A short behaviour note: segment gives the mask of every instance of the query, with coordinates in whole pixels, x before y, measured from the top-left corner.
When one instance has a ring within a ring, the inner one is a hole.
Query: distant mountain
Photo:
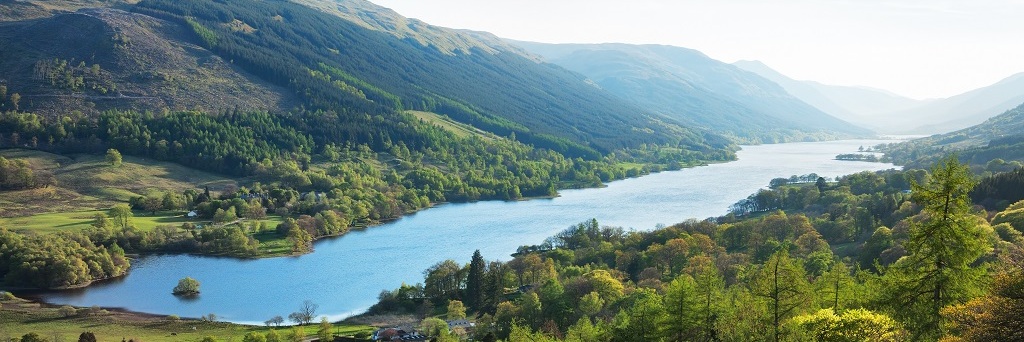
[[[529,52],[543,57],[546,61],[580,73],[588,77],[595,85],[657,112],[665,117],[718,131],[748,142],[778,142],[792,140],[809,140],[844,136],[869,135],[869,131],[840,120],[791,96],[780,86],[764,78],[731,65],[712,59],[697,51],[678,47],[657,45],[597,44],[550,44],[510,41]]]
[[[891,146],[886,150],[886,155],[898,164],[914,167],[927,167],[940,158],[952,153],[958,154],[963,161],[976,165],[983,166],[996,159],[1024,162],[1024,103],[999,115],[990,118],[978,125],[948,133],[935,135]]]
[[[933,101],[918,107],[886,114],[887,117],[901,120],[895,122],[911,129],[904,132],[915,134],[930,134],[947,132],[983,123],[988,119],[1015,107],[1024,101],[1024,73],[1018,73],[989,86],[944,99]]]
[[[795,80],[778,72],[759,61],[739,61],[732,64],[745,70],[753,72],[782,86],[787,92],[809,104],[837,117],[859,125],[886,132],[886,125],[876,121],[881,114],[920,106],[923,102],[890,93],[886,91],[862,87],[840,86],[828,85],[812,81],[801,81]]]
[[[737,61],[734,65],[758,74],[783,86],[789,93],[826,112],[845,120],[889,134],[932,134],[948,132],[978,124],[1024,101],[1024,73],[1016,74],[992,85],[948,98],[920,101],[904,97],[882,90],[860,87],[826,85],[817,82],[793,80],[758,61]]]

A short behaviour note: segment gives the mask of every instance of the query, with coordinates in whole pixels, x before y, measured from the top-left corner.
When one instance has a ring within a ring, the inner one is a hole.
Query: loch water
[[[772,178],[815,173],[829,178],[863,171],[895,168],[891,164],[833,160],[837,154],[856,152],[860,146],[866,147],[890,141],[848,140],[841,141],[743,146],[737,161],[655,174],[612,182],[603,188],[563,190],[557,198],[517,201],[490,201],[440,205],[388,223],[316,242],[314,253],[300,256],[252,260],[184,255],[153,255],[134,260],[129,275],[82,289],[39,293],[32,296],[50,303],[121,308],[148,313],[197,317],[213,313],[222,321],[259,324],[276,315],[286,317],[308,298],[319,305],[318,314],[337,319],[361,312],[374,303],[382,290],[423,281],[423,270],[445,258],[467,263],[475,249],[479,249],[486,259],[508,260],[519,246],[536,244],[574,224],[595,218],[602,225],[620,226],[628,229],[649,230],[660,224],[669,225],[691,218],[701,219],[725,214],[730,205],[765,187]],[[185,275],[201,281],[201,295],[189,300],[173,296],[170,289]]]

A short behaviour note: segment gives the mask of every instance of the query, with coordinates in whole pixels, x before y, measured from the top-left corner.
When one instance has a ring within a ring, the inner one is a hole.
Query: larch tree
[[[913,200],[923,207],[921,220],[912,220],[908,240],[905,244],[908,255],[892,265],[885,276],[888,292],[882,299],[892,305],[893,312],[913,331],[915,340],[933,340],[943,335],[941,309],[949,305],[962,303],[982,293],[986,268],[982,265],[975,265],[976,261],[990,249],[979,219],[972,214],[969,195],[975,184],[968,166],[959,162],[955,156],[949,156],[932,168],[930,175],[922,184],[912,181]]]
[[[811,292],[804,269],[801,265],[791,258],[787,252],[783,250],[775,253],[766,262],[752,284],[752,291],[754,295],[767,299],[769,307],[768,313],[773,329],[773,341],[780,341],[782,337],[782,322],[799,313],[800,309],[807,307],[811,300]]]
[[[696,285],[694,279],[688,275],[684,274],[676,278],[668,285],[664,299],[666,315],[664,320],[661,324],[666,341],[695,341],[700,334],[703,324],[701,315],[702,303],[702,298],[697,292]]]

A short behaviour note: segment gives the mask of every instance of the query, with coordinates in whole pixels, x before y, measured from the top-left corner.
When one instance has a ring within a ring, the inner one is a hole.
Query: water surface
[[[404,282],[422,282],[422,271],[436,262],[449,258],[465,264],[475,249],[479,249],[485,258],[506,260],[519,246],[536,244],[571,225],[594,218],[602,224],[645,230],[652,229],[659,224],[671,225],[692,218],[705,218],[725,214],[729,206],[768,184],[772,178],[812,173],[832,177],[868,170],[892,169],[892,164],[832,160],[836,154],[856,152],[859,146],[873,146],[883,141],[847,141],[746,146],[738,153],[739,161],[656,174],[613,182],[604,188],[561,191],[558,198],[511,202],[497,201],[441,205],[383,225],[315,243],[315,252],[304,256],[253,260],[179,255],[145,257],[135,261],[128,276],[79,290],[44,293],[39,296],[47,302],[80,306],[118,307],[136,311],[194,317],[214,313],[222,320],[257,324],[277,315],[286,317],[308,298],[319,304],[319,314],[334,319],[360,312],[374,303],[381,290],[395,288]],[[201,295],[194,299],[180,299],[170,294],[179,279],[189,275],[201,282]]]

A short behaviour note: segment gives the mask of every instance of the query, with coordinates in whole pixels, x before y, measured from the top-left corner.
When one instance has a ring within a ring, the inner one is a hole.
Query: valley
[[[1024,144],[1019,130],[1024,99],[1021,73],[962,79],[976,89],[918,100],[942,85],[925,76],[911,98],[874,87],[835,85],[864,75],[897,84],[901,71],[932,64],[896,65],[867,54],[875,44],[842,46],[850,37],[830,31],[863,14],[845,4],[808,4],[823,16],[849,16],[808,30],[803,20],[760,20],[789,17],[790,2],[728,8],[737,15],[756,8],[766,15],[711,16],[724,4],[659,4],[688,8],[658,25],[661,11],[634,12],[646,4],[619,5],[622,17],[585,30],[585,16],[565,15],[566,4],[548,5],[528,18],[538,24],[561,12],[562,29],[523,39],[533,25],[516,24],[499,35],[469,26],[435,26],[436,10],[468,11],[476,5],[418,4],[381,0],[402,12],[366,0],[212,1],[130,0],[0,1],[0,341],[107,341],[282,341],[419,339],[437,341],[981,341],[1022,338],[1020,283],[1024,282]],[[866,3],[874,12],[937,18],[949,14],[916,7],[901,9]],[[656,27],[644,36],[609,44],[623,32]],[[772,68],[777,69],[823,76],[822,82],[798,80]],[[809,35],[787,33],[772,39],[778,27],[804,27]],[[562,33],[589,34],[582,43],[559,42]],[[865,57],[852,64],[846,57],[820,58],[838,50]],[[494,27],[509,18],[479,11]],[[589,8],[596,17],[610,8],[597,1]],[[1004,73],[1014,63],[1006,61],[986,66]],[[962,74],[944,68],[933,79]],[[811,50],[800,45],[820,33]],[[706,19],[688,9],[707,9]]]

